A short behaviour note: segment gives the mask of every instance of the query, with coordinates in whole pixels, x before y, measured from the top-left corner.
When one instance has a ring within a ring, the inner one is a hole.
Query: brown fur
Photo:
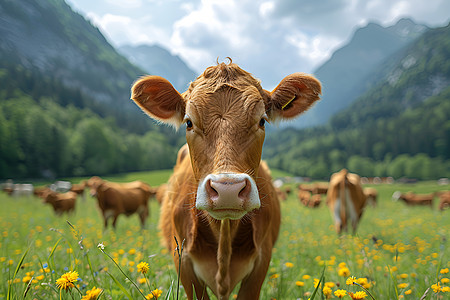
[[[437,192],[436,194],[439,198],[440,199],[439,204],[439,210],[442,211],[449,208],[450,206],[450,191],[439,191],[441,192]]]
[[[328,190],[328,184],[326,183],[316,183],[307,185],[303,184],[300,184],[298,187],[300,190],[307,191],[313,194],[326,195]]]
[[[187,145],[181,148],[161,206],[160,226],[164,245],[172,252],[176,247],[174,235],[180,244],[184,241],[184,252],[180,277],[189,300],[193,298],[193,289],[199,299],[210,299],[205,291],[208,286],[219,299],[227,299],[235,286],[242,281],[237,299],[257,299],[269,265],[272,249],[277,238],[280,224],[280,212],[279,203],[268,168],[261,160],[262,147],[265,133],[262,119],[269,120],[292,118],[304,111],[319,97],[321,87],[319,82],[310,76],[302,73],[297,73],[287,76],[271,93],[261,88],[260,82],[231,62],[207,68],[190,86],[183,94],[178,93],[166,79],[156,76],[147,76],[137,81],[132,88],[132,98],[150,117],[178,128],[183,122],[188,124],[186,132]],[[206,210],[197,210],[196,205],[197,189],[200,182],[210,174],[220,174],[224,173],[247,174],[256,184],[261,204],[259,208],[248,212],[241,219],[233,220],[228,219],[216,220]],[[173,258],[178,271],[178,257]]]
[[[299,190],[298,193],[298,197],[300,201],[304,206],[312,208],[316,208],[320,206],[321,202],[321,195],[319,194],[312,194],[309,192],[305,190]]]
[[[406,192],[408,193],[404,193],[400,194],[399,199],[403,200],[406,204],[412,206],[421,205],[428,206],[432,207],[433,197],[434,199],[434,194],[416,194],[412,192]]]
[[[356,233],[357,226],[363,213],[366,203],[366,196],[364,195],[360,180],[360,176],[356,174],[350,173],[345,169],[333,174],[330,179],[327,195],[327,203],[335,221],[335,229],[339,234],[343,231],[347,231],[347,223],[350,219],[351,222],[353,233]],[[337,212],[338,198],[340,199],[339,214],[339,218],[336,217]],[[353,208],[348,206],[347,200],[352,204]],[[355,215],[355,219],[351,220],[351,215]],[[348,193],[345,192],[347,189]],[[349,199],[347,199],[348,195]]]
[[[61,215],[64,213],[71,213],[75,211],[76,200],[77,194],[73,192],[58,193],[48,189],[42,193],[41,196],[44,197],[44,203],[49,203],[53,207],[54,211],[57,215]]]
[[[372,204],[373,207],[375,207],[377,203],[378,193],[376,189],[375,188],[367,187],[368,188],[364,188],[363,191],[366,196],[367,200],[367,202]]]
[[[147,218],[149,214],[148,200],[152,194],[152,191],[149,185],[141,181],[136,181],[125,183],[119,183],[104,181],[100,181],[96,179],[94,185],[90,185],[92,189],[95,185],[95,194],[97,198],[99,207],[102,213],[104,220],[104,228],[107,228],[109,218],[113,218],[112,225],[115,229],[118,216],[122,214],[129,216],[135,213],[139,215],[141,226],[144,227]]]

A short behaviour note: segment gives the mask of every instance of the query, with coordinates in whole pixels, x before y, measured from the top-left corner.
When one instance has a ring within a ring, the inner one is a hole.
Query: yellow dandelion
[[[433,289],[434,293],[437,293],[441,291],[441,287],[439,282],[436,284],[434,284],[430,287]]]
[[[449,268],[444,268],[440,270],[441,275],[442,274],[446,274],[449,273]]]
[[[408,274],[404,273],[402,274],[400,274],[399,277],[403,279],[404,279],[408,278]]]
[[[323,294],[328,298],[330,296],[331,296],[332,291],[330,287],[326,286],[323,288]]]
[[[74,284],[73,284],[77,279],[79,275],[78,276],[78,272],[74,271],[71,271],[64,274],[58,279],[56,280],[56,284],[59,289],[63,289],[67,291],[70,288],[74,287]]]
[[[403,293],[406,295],[409,295],[413,292],[411,291],[413,290],[409,289]]]
[[[285,265],[287,268],[292,268],[294,266],[293,263],[289,262],[286,262]]]
[[[350,275],[350,271],[347,267],[343,267],[344,268],[340,268],[338,271],[338,275],[342,277],[348,277]]]
[[[82,300],[96,300],[102,291],[102,289],[98,288],[96,288],[95,285],[92,289],[87,291],[85,296],[82,297]]]
[[[151,292],[151,293],[146,296],[146,299],[154,299],[152,298],[158,299],[162,294],[162,290],[156,289]]]
[[[145,278],[139,278],[138,281],[139,284],[145,284],[147,281],[147,279]]]
[[[314,287],[316,288],[319,284],[320,280],[316,278],[314,278]]]
[[[296,286],[303,287],[304,286],[304,282],[302,281],[297,281],[295,282]]]
[[[399,285],[398,283],[398,288],[402,289],[407,288],[409,284],[407,283],[400,283]]]
[[[363,291],[359,291],[354,293],[349,292],[350,297],[354,300],[366,299],[364,298],[367,297],[367,294]]]
[[[335,291],[334,294],[335,296],[339,298],[343,298],[347,294],[346,290],[340,289],[339,289]]]
[[[353,276],[349,277],[346,281],[346,285],[354,285],[355,281],[356,283],[357,281],[356,277]]]
[[[275,279],[279,277],[281,275],[277,273],[274,274],[269,277],[271,279]]]
[[[137,271],[143,274],[146,274],[148,272],[149,268],[149,266],[147,262],[140,262],[137,266]]]
[[[338,267],[341,268],[346,268],[347,266],[345,262],[340,262],[342,263],[339,263]]]

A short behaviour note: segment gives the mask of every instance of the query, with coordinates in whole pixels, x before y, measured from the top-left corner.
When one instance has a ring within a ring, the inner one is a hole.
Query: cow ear
[[[321,85],[319,81],[310,75],[303,73],[294,73],[284,78],[273,91],[269,93],[269,103],[266,103],[266,107],[269,114],[270,118],[275,120],[280,119],[291,119],[310,108],[314,102],[318,100],[321,93]]]
[[[176,128],[180,126],[184,118],[185,112],[185,104],[184,99],[181,95],[171,84],[168,80],[158,76],[145,76],[135,82],[132,87],[131,92],[131,99],[146,113],[151,117],[161,122],[172,125]]]

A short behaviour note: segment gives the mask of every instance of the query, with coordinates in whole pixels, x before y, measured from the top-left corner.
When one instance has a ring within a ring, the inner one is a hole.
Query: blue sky
[[[364,26],[370,21],[386,26],[394,25],[401,17],[411,17],[415,22],[434,27],[447,25],[450,20],[450,0],[319,0],[195,0],[191,1],[173,0],[66,0],[69,5],[96,25],[113,45],[118,46],[125,44],[160,44],[173,53],[179,55],[198,73],[216,62],[218,57],[220,62],[229,56],[242,67],[262,80],[264,87],[273,87],[285,76],[294,72],[311,72],[330,57],[334,50],[345,44],[351,37],[356,28]]]

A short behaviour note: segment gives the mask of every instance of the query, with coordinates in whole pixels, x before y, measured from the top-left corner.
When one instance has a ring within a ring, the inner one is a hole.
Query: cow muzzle
[[[214,218],[219,220],[228,219],[236,220],[241,218],[249,212],[260,207],[260,203],[259,194],[255,182],[249,175],[242,173],[223,173],[221,174],[210,174],[203,179],[198,186],[196,204],[197,209],[206,211]]]

